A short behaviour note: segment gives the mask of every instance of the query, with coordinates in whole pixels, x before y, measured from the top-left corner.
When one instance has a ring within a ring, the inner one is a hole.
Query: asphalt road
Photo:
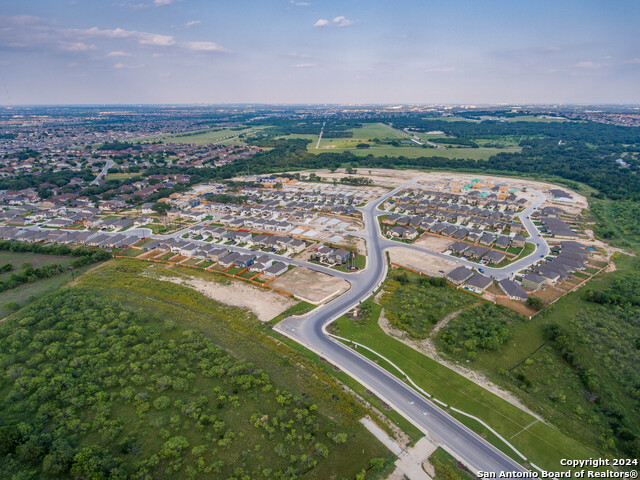
[[[276,326],[276,330],[300,343],[335,364],[370,390],[437,442],[445,446],[474,471],[526,471],[523,467],[481,438],[419,393],[394,376],[350,348],[327,336],[325,328],[328,324],[370,296],[381,284],[388,272],[384,249],[393,246],[407,246],[383,239],[376,217],[382,213],[377,209],[385,200],[407,186],[406,183],[362,208],[367,240],[368,263],[366,269],[358,274],[351,274],[352,287],[347,293],[302,317],[289,317]],[[524,225],[531,232],[536,230],[530,221]],[[535,202],[528,210],[532,211],[536,206]],[[529,213],[525,211],[522,216],[527,217]]]
[[[98,185],[100,181],[108,172],[108,171],[111,167],[111,166],[115,165],[115,162],[110,159],[107,159],[106,164],[102,170],[98,175],[91,183],[93,185]]]

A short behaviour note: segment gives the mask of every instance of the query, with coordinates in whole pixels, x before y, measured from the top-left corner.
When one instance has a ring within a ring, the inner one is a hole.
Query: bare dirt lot
[[[536,310],[525,305],[524,302],[519,301],[510,299],[503,295],[496,295],[495,300],[496,300],[496,304],[501,305],[520,314],[525,316],[530,317],[536,313]]]
[[[293,298],[258,287],[249,285],[241,281],[232,281],[228,284],[210,281],[200,278],[186,276],[180,277],[163,277],[159,279],[190,287],[212,299],[228,305],[251,310],[259,320],[264,322],[270,320],[297,303]]]
[[[269,284],[271,286],[291,293],[302,300],[315,304],[323,303],[329,299],[339,295],[347,291],[350,287],[347,281],[333,277],[329,275],[304,268],[298,267],[284,274]]]
[[[441,277],[448,273],[458,266],[456,262],[444,259],[428,254],[405,248],[394,248],[389,250],[390,257],[392,262],[423,273],[430,276]]]
[[[551,286],[549,286],[542,290],[538,290],[533,294],[542,299],[546,303],[551,303],[563,296],[566,292],[557,289]]]
[[[446,251],[449,246],[454,243],[454,240],[438,236],[426,234],[422,234],[414,243],[414,244],[428,249],[434,251],[442,253],[442,252]]]

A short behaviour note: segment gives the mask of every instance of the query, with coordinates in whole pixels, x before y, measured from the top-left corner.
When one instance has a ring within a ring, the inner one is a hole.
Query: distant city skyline
[[[90,0],[13,2],[0,0],[0,104],[214,104],[218,103],[309,104],[640,104],[640,36],[634,33],[640,18],[640,1],[541,0],[535,2],[452,0],[388,2],[371,0],[329,1],[267,0],[260,1],[148,0]]]

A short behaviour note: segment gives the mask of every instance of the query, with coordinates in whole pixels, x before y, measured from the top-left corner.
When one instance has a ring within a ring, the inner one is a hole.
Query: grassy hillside
[[[307,478],[311,479],[352,478],[364,469],[372,479],[390,455],[356,420],[366,412],[329,377],[294,352],[258,330],[256,318],[249,312],[220,304],[189,289],[157,278],[156,271],[161,267],[163,276],[171,273],[166,268],[129,259],[115,259],[86,274],[74,284],[21,311],[0,326],[0,354],[4,374],[0,383],[0,418],[4,474],[38,478],[74,477],[91,478]]]
[[[470,356],[462,351],[449,356],[454,360],[469,361],[468,365],[485,373],[494,381],[511,390],[555,425],[603,451],[613,454],[637,458],[640,453],[640,373],[637,368],[640,363],[640,304],[636,294],[640,287],[640,263],[637,258],[620,255],[616,260],[617,271],[598,275],[585,288],[569,294],[531,320],[509,322],[508,340],[497,350],[479,351]]]

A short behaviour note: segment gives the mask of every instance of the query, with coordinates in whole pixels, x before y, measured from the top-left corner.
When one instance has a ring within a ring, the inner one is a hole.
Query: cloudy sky
[[[634,0],[303,0],[0,0],[0,104],[127,103],[600,103],[640,103],[640,1]]]

